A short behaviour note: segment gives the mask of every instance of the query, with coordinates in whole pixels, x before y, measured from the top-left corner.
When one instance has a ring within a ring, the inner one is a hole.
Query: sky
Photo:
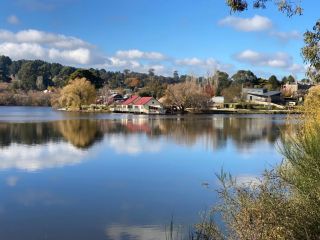
[[[15,60],[22,59],[39,59],[79,67],[105,68],[107,70],[121,70],[128,69],[140,72],[147,72],[152,67],[157,74],[169,76],[176,70],[181,74],[190,74],[206,76],[213,74],[216,70],[225,71],[233,75],[238,69],[251,70],[259,77],[268,77],[274,73],[278,78],[291,74],[300,79],[304,78],[306,66],[301,56],[301,49],[303,45],[303,33],[307,30],[311,30],[315,23],[319,18],[318,10],[320,6],[320,1],[302,0],[303,15],[290,18],[279,12],[271,2],[266,9],[250,9],[242,13],[231,13],[224,0],[86,0],[0,0],[1,4],[0,15],[0,55],[6,55]]]

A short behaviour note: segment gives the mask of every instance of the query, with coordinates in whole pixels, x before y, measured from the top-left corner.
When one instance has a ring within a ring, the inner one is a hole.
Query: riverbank
[[[293,109],[271,110],[266,110],[248,109],[209,109],[211,110],[206,110],[202,111],[202,113],[209,114],[227,114],[225,113],[232,114],[300,114],[301,112],[297,109]]]
[[[184,113],[180,112],[161,114],[162,115],[167,115],[188,114],[272,114],[301,114],[300,110],[294,109],[272,110],[268,110],[246,109],[218,109],[200,110],[196,110],[188,109],[187,111],[183,112]],[[57,110],[62,111],[74,112],[89,113],[117,113],[110,110],[110,108],[106,107],[83,107],[83,109],[79,110],[70,109],[62,108],[57,109]],[[138,113],[134,113],[132,114],[141,115],[148,115],[146,114]]]

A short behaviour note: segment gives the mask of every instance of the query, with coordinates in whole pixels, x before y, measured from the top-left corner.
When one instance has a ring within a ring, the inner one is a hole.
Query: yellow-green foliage
[[[96,139],[102,136],[99,126],[97,121],[89,120],[66,120],[64,121],[60,121],[56,123],[57,128],[62,135],[67,140],[73,145],[79,148],[86,148],[92,145]]]
[[[320,124],[320,84],[316,86],[312,87],[309,91],[305,99],[304,106],[303,104],[302,110],[303,112],[302,119],[304,122],[305,127],[310,127],[315,124],[318,123]]]
[[[94,86],[85,78],[77,78],[73,80],[70,83],[62,89],[59,100],[60,106],[68,108],[72,110],[81,110],[81,106],[83,105],[87,105],[92,103],[95,101],[96,93]]]
[[[279,167],[270,172],[266,172],[261,181],[244,185],[240,185],[231,177],[222,172],[219,177],[223,187],[218,191],[222,200],[222,204],[213,209],[215,213],[221,214],[227,229],[227,233],[221,238],[221,231],[217,231],[217,225],[206,221],[196,226],[201,235],[199,239],[263,239],[267,240],[272,239],[308,239],[313,240],[320,239],[320,86],[316,86],[310,90],[306,97],[304,106],[302,108],[303,113],[299,122],[299,127],[296,133],[284,136],[282,140],[281,152],[283,155],[284,161]]]

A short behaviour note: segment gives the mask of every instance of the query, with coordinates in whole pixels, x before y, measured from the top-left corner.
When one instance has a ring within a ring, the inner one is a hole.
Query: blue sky
[[[311,28],[319,17],[316,10],[320,8],[320,2],[303,0],[304,15],[289,18],[279,12],[271,5],[267,10],[251,10],[238,14],[230,14],[224,0],[68,0],[2,0],[0,15],[0,54],[8,55],[14,59],[41,59],[76,66],[105,68],[109,70],[122,70],[126,68],[137,71],[147,72],[149,68],[154,68],[158,74],[171,75],[174,70],[184,73],[200,75],[212,74],[216,70],[224,70],[231,74],[240,69],[250,69],[260,76],[267,76],[274,74],[280,77],[291,74],[303,79],[305,67],[299,50],[303,45],[303,32]]]

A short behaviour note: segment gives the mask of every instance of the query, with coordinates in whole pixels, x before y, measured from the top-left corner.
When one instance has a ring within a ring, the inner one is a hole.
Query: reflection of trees
[[[150,141],[161,136],[180,144],[191,146],[200,142],[210,148],[217,149],[225,147],[228,140],[232,140],[239,148],[249,147],[253,144],[259,141],[267,141],[273,144],[279,137],[280,133],[285,127],[283,119],[274,122],[270,116],[253,118],[244,116],[243,117],[234,115],[228,116],[194,116],[190,116],[163,118],[147,118],[149,117],[128,119],[108,120],[86,119],[75,119],[51,122],[27,123],[0,123],[0,146],[7,146],[13,143],[18,143],[30,145],[35,144],[42,144],[51,141],[60,141],[64,139],[79,148],[87,148],[93,145],[97,141],[101,140],[104,134],[120,134],[127,135],[139,133],[147,135]]]
[[[51,122],[42,122],[34,123],[36,122],[24,123],[0,123],[0,146],[8,146],[12,143],[24,144],[28,145],[43,144],[50,142],[55,142],[60,141],[64,139],[68,141],[75,146],[79,148],[86,148],[91,146],[96,141],[102,139],[103,135],[99,121],[86,119],[84,120],[76,119],[78,120],[70,120]]]
[[[224,125],[223,129],[224,135],[233,140],[237,146],[241,148],[248,147],[258,141],[265,140],[272,144],[279,138],[280,134],[280,129],[284,129],[284,124],[277,123],[277,124],[268,117],[264,118],[241,118],[232,117],[224,119]]]
[[[201,139],[208,146],[210,145],[215,148],[219,148],[224,146],[226,141],[225,136],[222,136],[218,130],[214,126],[214,121],[211,119],[201,118],[197,118],[185,117],[187,118],[175,119],[171,119],[167,121],[160,121],[160,128],[162,131],[162,133],[172,139],[179,144],[185,144],[189,146],[194,145],[197,141]]]
[[[179,144],[184,144],[191,146],[200,140],[207,146],[216,149],[222,148],[226,145],[227,140],[231,140],[240,148],[250,147],[253,144],[259,141],[267,141],[272,144],[279,138],[281,129],[282,131],[285,126],[284,121],[278,122],[273,121],[269,116],[256,118],[248,117],[241,117],[234,115],[230,116],[206,117],[196,117],[194,116],[190,117],[154,119],[151,121],[147,119],[140,119],[140,121],[133,121],[122,123],[129,129],[136,129],[136,132],[144,132],[151,138],[161,135],[167,136],[167,138],[174,141]],[[144,125],[149,123],[149,129]]]
[[[42,123],[44,122],[31,122],[29,123],[0,123],[0,146],[9,146],[12,142],[15,143],[30,145],[37,144],[42,144],[51,141],[55,141],[61,138],[59,133],[53,128],[51,122]]]
[[[101,127],[98,121],[86,119],[78,119],[76,120],[71,120],[59,121],[55,123],[59,131],[65,139],[71,143],[73,145],[79,148],[86,148],[92,146],[97,140],[101,140],[103,138],[103,134],[101,131]]]

